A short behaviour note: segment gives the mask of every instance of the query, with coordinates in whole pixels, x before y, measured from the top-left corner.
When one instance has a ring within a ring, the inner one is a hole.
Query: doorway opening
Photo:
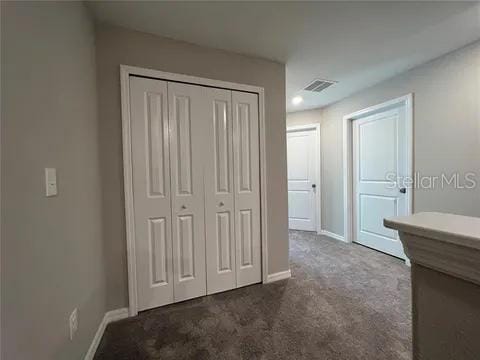
[[[288,224],[290,230],[300,230],[321,232],[321,198],[320,165],[321,160],[320,149],[320,124],[315,124],[291,127],[287,127],[287,155],[288,177]]]

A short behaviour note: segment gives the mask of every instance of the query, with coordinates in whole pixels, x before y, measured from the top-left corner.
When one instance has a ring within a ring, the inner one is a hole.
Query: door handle
[[[311,186],[314,190],[316,188],[316,184],[312,184]]]
[[[220,207],[223,207],[224,205],[223,201],[222,203],[221,201],[219,204]]]
[[[406,192],[406,188],[400,188],[399,192],[403,194],[407,193]]]
[[[182,205],[181,208],[181,210],[184,210],[188,208],[184,205]]]

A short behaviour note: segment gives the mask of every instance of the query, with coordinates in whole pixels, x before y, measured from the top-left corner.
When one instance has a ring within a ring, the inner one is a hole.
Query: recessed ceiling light
[[[300,96],[296,96],[292,98],[292,104],[294,105],[298,105],[303,102],[303,98]]]

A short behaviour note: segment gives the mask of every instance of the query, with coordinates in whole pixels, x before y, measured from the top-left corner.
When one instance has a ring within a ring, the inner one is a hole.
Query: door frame
[[[132,158],[131,145],[132,147],[131,132],[129,80],[130,75],[168,81],[172,81],[196,85],[253,93],[258,94],[259,104],[259,134],[260,164],[260,224],[262,271],[262,283],[268,282],[268,238],[267,215],[267,182],[266,159],[265,124],[264,88],[260,87],[186,75],[120,64],[121,101],[122,119],[122,133],[123,155],[125,210],[128,279],[129,309],[129,316],[136,316],[138,312],[136,270],[135,237],[133,182]]]
[[[315,208],[316,212],[315,217],[316,225],[315,229],[318,235],[322,233],[321,220],[321,157],[321,130],[320,123],[312,123],[310,124],[301,125],[293,126],[287,126],[286,130],[287,134],[290,132],[303,131],[307,131],[311,130],[315,131],[315,182],[316,186],[315,203]]]
[[[366,116],[372,115],[378,112],[401,106],[405,106],[406,136],[406,141],[407,177],[413,178],[414,171],[413,130],[413,93],[409,94],[354,112],[343,117],[343,189],[344,203],[343,207],[344,221],[344,241],[349,243],[353,242],[353,222],[355,209],[353,209],[353,146],[352,125],[353,121]],[[411,191],[407,191],[407,215],[413,214],[413,187]]]

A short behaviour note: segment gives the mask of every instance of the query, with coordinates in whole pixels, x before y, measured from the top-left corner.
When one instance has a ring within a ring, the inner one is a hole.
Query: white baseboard
[[[291,273],[290,269],[288,270],[271,274],[268,274],[267,277],[266,283],[270,283],[281,280],[287,279],[291,277]]]
[[[345,238],[343,236],[330,232],[326,230],[321,230],[319,234],[320,235],[324,235],[332,238],[337,240],[345,242]]]
[[[93,339],[89,349],[84,359],[87,360],[93,360],[96,351],[99,345],[107,325],[110,323],[129,317],[128,308],[122,308],[107,312],[101,322]]]

